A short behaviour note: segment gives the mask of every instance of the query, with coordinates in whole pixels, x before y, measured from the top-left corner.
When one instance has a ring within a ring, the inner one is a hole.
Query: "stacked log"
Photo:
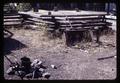
[[[14,26],[14,27],[22,25],[22,20],[23,20],[21,16],[22,15],[20,15],[16,13],[15,14],[13,13],[9,14],[4,14],[4,27],[9,27]]]
[[[69,16],[63,15],[45,15],[41,16],[42,19],[46,21],[54,22],[55,23],[54,27],[50,27],[48,28],[53,28],[54,30],[58,29],[59,30],[63,30],[65,32],[66,36],[66,41],[67,39],[66,44],[69,45],[67,44],[74,41],[72,40],[77,40],[74,38],[76,38],[75,35],[76,35],[79,34],[79,38],[76,39],[84,39],[80,37],[84,37],[83,36],[88,40],[86,41],[93,41],[94,33],[92,32],[98,33],[96,32],[100,32],[99,34],[96,34],[96,41],[99,42],[99,38],[101,34],[102,31],[103,33],[103,30],[109,29],[109,26],[113,25],[112,24],[108,22],[106,22],[106,20],[105,15],[101,15],[97,14],[99,15],[67,15]],[[80,34],[81,32],[83,34]],[[75,36],[73,37],[72,37],[73,35]],[[84,32],[86,33],[83,33]]]

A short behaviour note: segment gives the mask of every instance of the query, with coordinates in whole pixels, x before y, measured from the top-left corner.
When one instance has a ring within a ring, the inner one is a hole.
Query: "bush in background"
[[[19,3],[17,6],[17,10],[20,11],[29,11],[33,8],[32,7],[30,3]]]
[[[17,13],[18,12],[16,6],[15,7],[14,3],[5,3],[4,6],[3,11],[4,9],[4,13]]]

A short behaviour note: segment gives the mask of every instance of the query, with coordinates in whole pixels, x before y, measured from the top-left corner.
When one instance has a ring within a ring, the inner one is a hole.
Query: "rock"
[[[39,69],[40,72],[44,72],[45,70],[42,68]]]
[[[80,51],[87,53],[90,53],[86,50],[84,50],[80,49]]]
[[[39,62],[34,64],[32,67],[36,68],[40,68],[44,66],[42,66],[42,61]]]
[[[94,29],[98,29],[98,27],[94,27]]]
[[[34,63],[38,63],[39,61],[39,59],[36,59],[32,62]]]
[[[39,60],[38,65],[41,65],[42,63],[42,61],[40,61]]]
[[[8,80],[12,80],[12,78],[8,78]]]
[[[58,68],[54,65],[52,65],[50,66],[54,69],[56,69]]]
[[[81,49],[80,49],[80,51],[85,51]]]
[[[31,64],[32,67],[36,65],[41,65],[42,63],[43,62],[37,59],[35,59]]]
[[[46,72],[47,73],[43,73],[42,76],[43,77],[48,79],[50,77],[50,73]]]
[[[26,74],[25,77],[28,78],[32,78],[33,74],[34,73],[28,73],[30,74]]]
[[[69,53],[67,52],[69,51],[64,49],[63,52],[65,53]]]
[[[24,77],[26,74],[26,72],[24,71],[16,71],[16,74],[19,76]]]
[[[15,72],[16,71],[19,69],[19,64],[14,64],[16,65],[11,66]]]
[[[104,48],[107,48],[109,46],[104,46]]]
[[[88,51],[86,50],[83,52],[88,53]]]
[[[15,57],[15,62],[19,62],[18,61]]]
[[[36,71],[33,71],[33,75],[32,78],[35,78],[42,77],[42,73],[38,70],[34,70]]]
[[[38,77],[42,77],[42,75],[44,72],[45,71],[42,72],[38,71],[40,72],[36,72],[38,73]]]
[[[6,72],[8,75],[12,75],[16,73],[15,72],[11,66]]]
[[[46,69],[47,67],[48,66],[40,65],[40,68]]]
[[[42,64],[42,61],[40,61],[36,64],[39,66],[43,65]]]
[[[114,56],[114,58],[117,58],[117,56]]]
[[[10,63],[10,67],[17,67],[19,65],[15,62],[14,61],[11,65]]]
[[[75,44],[77,45],[73,46],[74,48],[79,49],[80,49],[79,45]]]

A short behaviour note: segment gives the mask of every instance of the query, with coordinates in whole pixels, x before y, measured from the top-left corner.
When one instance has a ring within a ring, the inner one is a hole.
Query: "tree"
[[[4,13],[17,13],[17,9],[15,5],[13,4],[15,3],[5,3],[4,6],[3,10],[4,8]]]
[[[17,10],[20,11],[28,11],[32,9],[32,7],[30,3],[19,3],[17,7]]]

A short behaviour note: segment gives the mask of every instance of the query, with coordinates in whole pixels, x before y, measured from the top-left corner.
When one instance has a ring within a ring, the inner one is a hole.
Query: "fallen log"
[[[103,60],[112,58],[116,58],[116,56],[110,56],[106,57],[99,58],[96,60]]]

